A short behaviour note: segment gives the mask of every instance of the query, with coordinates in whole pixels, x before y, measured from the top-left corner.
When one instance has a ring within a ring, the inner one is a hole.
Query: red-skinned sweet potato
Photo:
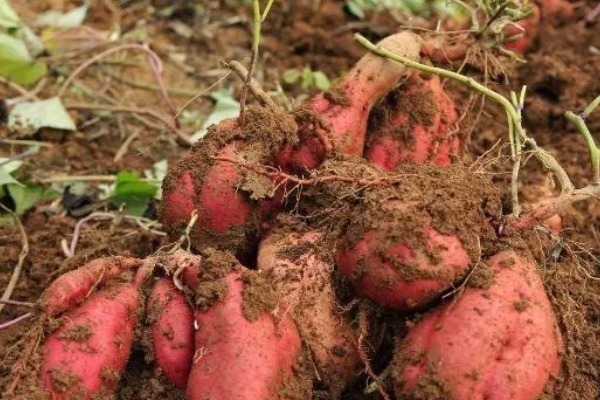
[[[359,374],[364,365],[357,350],[358,334],[350,325],[350,321],[336,309],[336,296],[333,278],[333,260],[326,260],[324,254],[318,254],[318,244],[323,242],[325,236],[317,231],[297,232],[283,228],[279,228],[262,240],[259,248],[257,265],[260,273],[270,284],[282,302],[282,307],[294,317],[299,331],[311,354],[320,379],[324,382],[332,398],[338,398],[343,388]]]
[[[511,25],[507,26],[505,33],[505,37],[506,43],[504,47],[509,50],[521,55],[525,54],[531,47],[534,42],[537,38],[542,24],[564,21],[572,17],[573,13],[573,5],[564,0],[542,0],[531,5],[533,14],[525,19],[517,23],[518,27]],[[515,36],[522,36],[517,38]]]
[[[574,9],[573,4],[565,0],[541,0],[540,8],[541,8],[542,17],[544,20],[559,21],[563,21],[567,20],[572,17],[574,13]]]
[[[302,171],[315,168],[322,163],[328,150],[323,142],[328,140],[335,151],[348,155],[359,155],[363,153],[368,117],[372,106],[395,86],[398,81],[407,72],[403,65],[370,53],[364,56],[346,75],[342,80],[331,88],[328,92],[319,94],[306,106],[307,112],[299,113],[300,144],[285,147],[279,156],[278,165],[287,171]],[[383,39],[378,45],[389,51],[413,59],[418,59],[420,50],[420,39],[410,32],[402,32]]]
[[[416,248],[403,241],[389,241],[394,230],[393,225],[382,223],[380,229],[366,232],[362,238],[351,247],[342,248],[336,255],[336,261],[342,273],[350,279],[358,295],[368,298],[387,308],[403,311],[419,308],[435,299],[465,274],[471,262],[471,258],[458,237],[454,235],[444,235],[427,223],[421,228],[426,239],[423,248]],[[389,204],[386,206],[404,208],[404,204]]]
[[[372,112],[364,157],[385,171],[395,170],[401,163],[406,162],[425,163],[430,162],[440,165],[450,164],[452,156],[457,156],[459,151],[459,138],[455,135],[451,135],[449,130],[457,120],[457,114],[452,100],[442,87],[439,77],[435,76],[427,79],[418,74],[414,74],[403,85],[389,94]]]
[[[46,313],[51,316],[56,316],[71,309],[83,301],[92,291],[95,286],[105,283],[126,271],[134,269],[141,266],[143,261],[135,258],[118,256],[103,258],[92,261],[77,269],[66,273],[57,278],[44,292],[40,301],[40,308]]]
[[[331,195],[323,191],[317,192],[320,197],[325,197],[325,205],[349,193],[357,199],[342,219],[335,258],[342,274],[346,276],[359,295],[370,299],[383,306],[400,311],[419,309],[436,299],[455,282],[465,276],[470,265],[477,260],[479,251],[478,238],[484,235],[494,235],[493,228],[488,221],[488,215],[500,215],[499,193],[487,178],[479,174],[475,174],[459,164],[443,166],[414,164],[410,163],[391,173],[385,173],[367,164],[361,168],[356,163],[352,166],[359,176],[399,182],[397,184],[383,185],[364,190],[358,195],[345,185],[336,186],[329,184],[336,191]],[[344,164],[327,166],[332,170],[350,171]]]
[[[293,322],[287,315],[278,318],[263,312],[255,321],[249,321],[243,313],[243,289],[242,272],[238,270],[230,273],[220,281],[226,289],[217,302],[195,314],[198,327],[195,340],[196,352],[187,387],[187,395],[190,400],[201,400],[205,399],[220,400],[238,399],[245,400],[272,399],[285,399],[280,393],[283,382],[293,376],[292,368],[298,360],[301,350],[301,339]]]
[[[533,14],[516,24],[519,26],[512,25],[508,25],[505,30],[505,41],[504,48],[520,55],[525,54],[531,47],[538,35],[541,21],[541,15],[540,8],[535,4],[531,4]]]
[[[112,393],[116,387],[127,363],[130,354],[133,337],[133,330],[138,317],[140,302],[138,288],[131,283],[115,284],[90,296],[78,307],[65,315],[59,328],[50,334],[45,341],[41,372],[42,384],[55,400],[78,398],[79,399],[91,399],[99,395]]]
[[[161,212],[161,219],[171,237],[177,239],[189,222],[193,211],[197,211],[198,219],[190,235],[192,247],[197,251],[210,247],[225,249],[236,252],[243,257],[247,253],[251,252],[259,234],[262,214],[261,202],[273,194],[276,185],[258,174],[239,166],[236,162],[250,162],[263,165],[273,165],[278,152],[284,144],[295,141],[297,127],[292,116],[258,107],[248,107],[244,119],[227,120],[211,128],[208,133],[169,173],[163,183],[163,200]]]
[[[488,260],[493,277],[480,288],[469,287],[455,299],[427,314],[409,331],[408,335],[399,345],[394,359],[392,376],[398,398],[417,399],[428,393],[435,398],[482,400],[534,400],[541,394],[550,376],[559,372],[561,344],[554,316],[540,278],[533,263],[511,251],[504,251]]]
[[[150,293],[147,302],[147,313],[151,321],[151,334],[156,365],[173,385],[181,389],[186,388],[194,352],[194,313],[185,296],[174,284],[170,278],[162,278],[155,284]]]

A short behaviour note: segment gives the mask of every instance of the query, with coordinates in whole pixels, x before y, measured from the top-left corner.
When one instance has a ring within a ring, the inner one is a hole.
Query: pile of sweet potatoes
[[[342,398],[349,388],[372,389],[399,399],[499,399],[534,400],[560,368],[561,338],[536,268],[522,247],[511,249],[517,238],[500,238],[497,227],[502,221],[501,192],[486,175],[477,174],[461,163],[456,107],[439,78],[412,73],[400,65],[369,53],[338,83],[292,114],[260,106],[250,106],[243,118],[226,121],[213,128],[171,171],[165,180],[161,219],[174,241],[187,235],[192,253],[177,248],[140,260],[123,256],[94,261],[57,279],[40,300],[40,312],[48,322],[43,345],[40,384],[54,399],[89,398],[115,393],[133,347],[142,342],[158,373],[192,400]],[[379,45],[413,59],[420,57],[420,38],[405,32],[384,39]],[[194,212],[198,217],[194,226],[186,231]]]

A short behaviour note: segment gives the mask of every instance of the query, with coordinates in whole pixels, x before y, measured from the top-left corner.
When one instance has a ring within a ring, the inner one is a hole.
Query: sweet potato
[[[171,279],[167,278],[162,278],[155,284],[150,293],[147,302],[147,312],[152,322],[151,327],[152,340],[156,365],[173,385],[181,389],[185,389],[191,367],[194,350],[194,331],[193,327],[194,313],[183,293],[176,288]]]
[[[355,199],[342,219],[339,239],[337,244],[336,263],[360,296],[366,297],[385,307],[401,311],[419,309],[437,298],[454,283],[466,274],[470,265],[477,260],[480,251],[477,238],[483,235],[494,235],[492,226],[488,222],[488,214],[499,215],[500,211],[499,193],[487,178],[479,174],[475,174],[459,164],[443,166],[410,163],[401,165],[397,171],[387,173],[370,166],[376,173],[356,165],[342,166],[348,174],[351,168],[361,176],[370,179],[394,181],[399,183],[378,186],[354,192],[349,184],[339,185],[340,190],[330,195],[322,190],[316,193],[331,203],[342,196],[349,198],[351,194]],[[328,183],[328,189],[335,186]]]
[[[227,120],[211,128],[208,133],[169,173],[163,183],[163,200],[161,212],[161,220],[172,238],[177,239],[187,225],[194,209],[199,216],[190,236],[193,249],[197,251],[210,247],[225,249],[240,253],[249,252],[257,241],[261,220],[261,202],[273,194],[276,185],[264,177],[238,165],[236,161],[272,165],[279,150],[287,143],[295,140],[297,128],[292,116],[258,107],[248,107],[243,120]]]
[[[574,13],[574,9],[573,4],[565,0],[542,0],[540,5],[542,17],[544,20],[557,21],[563,21],[567,20],[572,17]]]
[[[197,330],[195,341],[196,352],[187,387],[187,395],[190,400],[220,400],[239,399],[243,400],[280,399],[286,398],[280,392],[283,382],[293,376],[292,367],[298,360],[301,350],[301,341],[293,321],[285,315],[277,318],[266,313],[260,314],[256,320],[249,321],[242,311],[244,306],[242,272],[238,270],[229,274],[220,281],[226,290],[216,303],[196,313]]]
[[[369,112],[373,105],[394,87],[400,78],[407,72],[403,65],[370,53],[364,56],[346,75],[343,79],[326,92],[318,95],[306,106],[305,112],[299,112],[300,144],[287,146],[280,154],[278,165],[285,170],[302,171],[315,168],[322,163],[328,150],[323,142],[328,140],[335,151],[349,155],[359,155],[363,152]],[[408,32],[402,32],[383,39],[378,45],[392,52],[414,59],[418,59],[420,48],[419,38]]]
[[[77,269],[64,274],[57,278],[44,292],[40,300],[40,308],[46,313],[51,316],[56,316],[66,311],[70,310],[84,300],[91,292],[95,286],[105,283],[116,277],[125,271],[134,269],[140,267],[144,261],[135,258],[118,256],[103,258],[92,261]]]
[[[395,230],[392,224],[383,223],[380,229],[366,232],[359,241],[352,246],[342,249],[337,253],[336,260],[341,272],[350,279],[357,293],[389,308],[404,311],[419,308],[433,300],[465,274],[471,262],[471,258],[458,237],[454,235],[444,235],[427,223],[421,228],[425,241],[421,247],[411,245],[401,240],[390,240]],[[406,207],[401,204],[389,205],[401,208]]]
[[[358,336],[346,317],[336,309],[336,297],[333,279],[333,260],[327,260],[325,255],[319,254],[317,245],[323,242],[323,235],[316,231],[294,232],[289,229],[279,228],[262,240],[259,248],[257,265],[260,273],[272,286],[276,294],[282,301],[284,309],[293,315],[300,334],[310,350],[318,375],[325,384],[332,398],[339,398],[342,389],[358,375],[364,366],[357,351]]]
[[[91,399],[103,394],[109,394],[116,388],[129,358],[133,337],[133,330],[138,317],[140,302],[138,290],[135,285],[127,284],[114,284],[90,296],[77,308],[65,314],[60,327],[49,335],[45,341],[41,372],[42,384],[54,400],[71,399]]]
[[[504,251],[487,260],[492,276],[478,283],[480,287],[468,287],[458,296],[420,319],[400,344],[394,357],[392,377],[398,398],[421,399],[427,393],[426,398],[444,399],[495,400],[503,399],[520,400],[534,400],[541,394],[550,376],[558,373],[560,362],[561,342],[551,307],[534,264],[512,251]]]
[[[525,54],[531,47],[538,36],[542,24],[560,22],[571,18],[574,12],[572,4],[564,0],[542,0],[531,5],[533,14],[525,19],[517,23],[518,27],[511,25],[507,26],[505,33],[505,48],[521,55]]]
[[[400,87],[389,94],[372,112],[364,157],[385,171],[395,170],[401,163],[408,161],[418,163],[432,162],[438,165],[448,165],[451,161],[451,157],[458,155],[459,143],[458,136],[450,134],[449,129],[457,120],[457,114],[452,100],[442,87],[439,77],[435,76],[429,79],[425,78],[418,74],[413,74],[410,79]]]
[[[505,42],[503,47],[520,55],[524,54],[529,50],[536,39],[539,32],[541,20],[541,14],[540,9],[536,4],[532,4],[532,8],[533,14],[514,25],[508,25],[505,30]]]

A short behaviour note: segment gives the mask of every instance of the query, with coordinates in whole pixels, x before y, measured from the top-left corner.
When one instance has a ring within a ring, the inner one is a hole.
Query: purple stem
[[[2,324],[0,324],[0,330],[3,330],[22,321],[31,317],[33,313],[29,312],[27,313],[22,315],[9,321]]]

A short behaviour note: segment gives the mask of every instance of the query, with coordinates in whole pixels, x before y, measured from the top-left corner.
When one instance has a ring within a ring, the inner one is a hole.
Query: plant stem
[[[358,33],[354,37],[359,43],[370,51],[380,56],[385,57],[414,69],[455,80],[481,93],[494,100],[503,106],[515,124],[518,134],[525,139],[527,136],[521,126],[519,117],[516,111],[508,99],[481,84],[474,79],[455,72],[419,63],[410,59],[390,52],[384,49],[379,47]]]
[[[581,115],[581,117],[585,120],[599,105],[600,107],[600,94],[598,97],[589,104]]]
[[[2,301],[10,300],[10,298],[16,286],[22,270],[24,262],[29,252],[29,241],[25,230],[19,217],[11,210],[0,203],[0,208],[1,208],[12,216],[20,232],[22,245],[21,251],[16,265],[10,278],[9,282],[4,291],[1,297]],[[0,303],[0,312],[2,311],[6,303]]]
[[[31,312],[27,312],[27,313],[22,315],[7,322],[0,324],[0,330],[3,330],[9,328],[9,327],[19,323],[20,322],[31,317],[33,315]]]
[[[270,11],[274,2],[274,0],[269,0],[265,8],[261,18],[261,23],[264,22]]]
[[[174,132],[177,137],[179,143],[183,146],[189,147],[193,144],[188,134],[180,129],[172,123],[168,116],[165,116],[153,110],[145,108],[141,108],[133,106],[96,104],[86,103],[65,103],[65,108],[69,109],[92,110],[100,110],[113,112],[130,113],[136,115],[147,115],[156,119],[163,123],[167,127]]]
[[[116,182],[116,175],[66,175],[64,176],[57,176],[36,180],[36,182],[43,183],[57,183],[80,182],[104,182],[111,183]],[[159,183],[162,181],[157,179],[140,178],[139,180],[142,182],[153,183]]]
[[[518,137],[522,140],[524,145],[528,146],[534,154],[537,159],[547,168],[553,172],[559,182],[563,193],[567,193],[573,191],[574,187],[569,177],[553,156],[538,146],[534,140],[528,137],[522,126],[521,118],[517,110],[507,98],[481,84],[474,79],[455,72],[431,66],[425,65],[407,58],[387,51],[377,46],[361,35],[357,33],[354,37],[359,43],[372,52],[383,57],[390,59],[414,69],[452,79],[485,95],[503,106],[513,123]]]
[[[256,80],[252,78],[248,85],[249,89],[252,93],[262,105],[269,108],[274,111],[280,109],[277,105],[262,89]],[[225,65],[240,77],[244,80],[248,75],[248,71],[242,64],[237,61],[232,61]]]
[[[253,0],[253,40],[251,52],[251,58],[247,76],[246,75],[245,84],[240,103],[240,117],[243,123],[244,114],[247,97],[250,85],[258,56],[259,46],[260,42],[261,18],[260,5],[259,0]]]
[[[574,124],[578,130],[584,137],[590,153],[591,163],[593,176],[592,181],[594,185],[600,185],[600,150],[597,145],[582,116],[569,111],[565,112],[565,118]],[[600,99],[599,95],[598,99]]]

